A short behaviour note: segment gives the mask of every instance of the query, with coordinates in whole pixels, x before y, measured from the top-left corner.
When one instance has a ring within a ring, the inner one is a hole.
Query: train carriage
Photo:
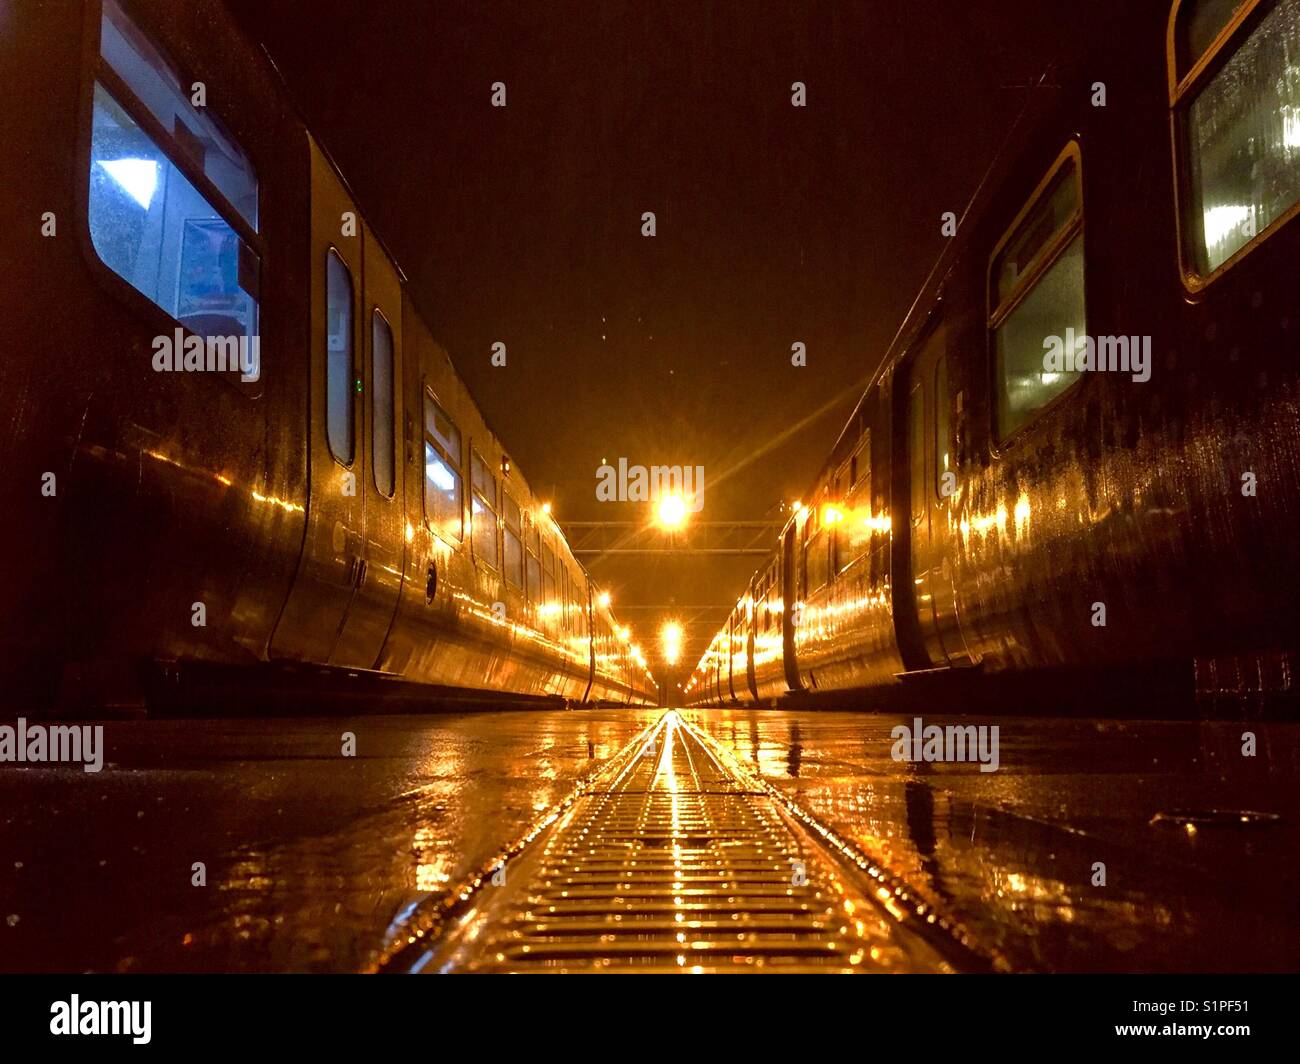
[[[891,695],[911,681],[939,680],[977,691],[982,676],[1058,678],[1118,671],[1204,693],[1239,688],[1289,694],[1300,621],[1298,346],[1300,307],[1290,276],[1300,248],[1300,136],[1299,1],[1184,1],[1135,16],[1135,32],[1046,75],[992,166],[803,504],[785,527],[773,558],[745,594],[767,604],[776,586],[781,608],[750,613],[756,683],[736,685],[749,699],[848,691]],[[715,700],[697,672],[688,683],[693,701]]]
[[[138,705],[161,674],[169,682],[198,667],[264,672],[304,667],[417,685],[442,694],[496,690],[505,698],[642,703],[658,701],[652,677],[634,658],[552,518],[489,427],[413,301],[404,276],[330,158],[301,123],[273,67],[214,0],[47,0],[0,8],[6,244],[5,320],[12,347],[0,367],[8,473],[3,486],[10,547],[4,552],[0,660],[4,681],[31,707]]]

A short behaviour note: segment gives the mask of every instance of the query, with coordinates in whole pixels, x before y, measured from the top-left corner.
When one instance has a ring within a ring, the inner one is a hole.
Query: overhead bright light
[[[671,665],[676,665],[680,657],[683,634],[682,626],[677,621],[667,621],[661,629],[661,639],[665,660]]]
[[[155,160],[136,158],[125,158],[116,160],[100,160],[99,164],[119,185],[129,195],[145,210],[149,208],[158,183],[158,164]]]
[[[681,527],[686,522],[687,510],[686,502],[681,495],[673,493],[664,495],[659,500],[657,511],[657,518],[660,525],[669,529]]]
[[[551,514],[552,507],[550,502],[544,502],[542,505],[542,512],[547,515]]]
[[[606,608],[610,607],[612,599],[610,594],[607,590],[600,593],[598,599],[599,603],[602,607]]]

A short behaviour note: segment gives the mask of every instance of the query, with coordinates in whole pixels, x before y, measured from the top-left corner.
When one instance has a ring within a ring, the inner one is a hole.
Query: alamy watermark
[[[192,334],[186,335],[185,330],[178,327],[171,336],[159,335],[154,337],[152,367],[157,372],[239,372],[241,381],[254,382],[260,379],[260,336],[209,336],[205,338]]]
[[[1052,334],[1043,340],[1044,349],[1043,366],[1045,372],[1058,373],[1093,372],[1130,372],[1134,382],[1148,382],[1151,374],[1151,336],[1091,336],[1087,334],[1076,335],[1074,328],[1066,328],[1064,337]]]
[[[669,498],[679,498],[691,513],[700,513],[704,502],[704,469],[702,465],[647,466],[629,463],[625,457],[619,457],[617,467],[603,463],[596,471],[596,499],[602,502],[651,502]]]
[[[890,734],[895,741],[890,754],[895,761],[926,762],[979,762],[981,774],[995,772],[999,767],[999,726],[978,725],[923,725],[921,718],[914,718],[912,728],[903,723],[894,727]]]
[[[134,1044],[148,1044],[151,1039],[151,1001],[81,1001],[79,995],[73,994],[68,1001],[56,1000],[51,1005],[50,1033],[54,1035],[130,1035]]]
[[[28,725],[24,717],[18,717],[16,726],[0,725],[0,762],[31,763],[65,763],[82,762],[84,772],[97,773],[102,769],[104,749],[103,725]]]

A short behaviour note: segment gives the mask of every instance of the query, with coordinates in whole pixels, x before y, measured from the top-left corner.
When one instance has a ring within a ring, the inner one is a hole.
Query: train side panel
[[[189,6],[142,1],[102,17],[98,2],[7,5],[4,48],[23,47],[4,61],[6,202],[24,208],[9,230],[6,310],[15,356],[1,361],[7,451],[16,463],[3,500],[14,538],[5,555],[0,657],[8,679],[38,702],[64,694],[97,705],[140,700],[140,664],[149,660],[253,661],[263,657],[301,545],[306,477],[303,450],[306,262],[300,254],[307,161],[302,129],[219,5],[202,0]],[[155,369],[181,318],[202,330],[213,303],[225,299],[247,311],[253,298],[261,363],[257,381],[241,382],[238,373]],[[154,107],[170,106],[198,144],[234,144],[256,181],[256,223],[247,223],[162,128],[140,95],[161,82]],[[244,288],[225,287],[215,296],[171,296],[166,274],[215,250],[242,256]],[[166,86],[201,80],[210,87],[211,106],[203,117]],[[124,151],[155,155],[148,188],[114,165]],[[123,248],[146,248],[161,271],[145,276]],[[55,226],[41,234],[44,211]]]

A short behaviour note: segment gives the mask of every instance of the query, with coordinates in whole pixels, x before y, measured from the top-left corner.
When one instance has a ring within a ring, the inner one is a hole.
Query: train
[[[1095,712],[1130,691],[1142,712],[1161,713],[1160,697],[1294,706],[1300,598],[1300,300],[1292,273],[1300,255],[1300,12],[1298,0],[1181,0],[1133,7],[1099,46],[1063,59],[1044,73],[964,211],[935,215],[949,240],[807,493],[793,504],[770,557],[754,574],[682,688],[686,703],[704,706],[834,701],[886,705],[928,704],[998,707],[1009,690],[1044,709],[1082,690]]]
[[[658,684],[601,590],[575,558],[552,514],[488,424],[412,297],[406,278],[328,154],[298,114],[274,65],[216,0],[24,0],[0,5],[0,174],[3,178],[5,356],[0,362],[6,464],[0,606],[0,677],[14,704],[33,714],[186,709],[188,696],[217,691],[216,712],[250,704],[272,710],[301,683],[318,709],[332,689],[360,690],[376,706],[463,700],[463,704],[658,704]]]

